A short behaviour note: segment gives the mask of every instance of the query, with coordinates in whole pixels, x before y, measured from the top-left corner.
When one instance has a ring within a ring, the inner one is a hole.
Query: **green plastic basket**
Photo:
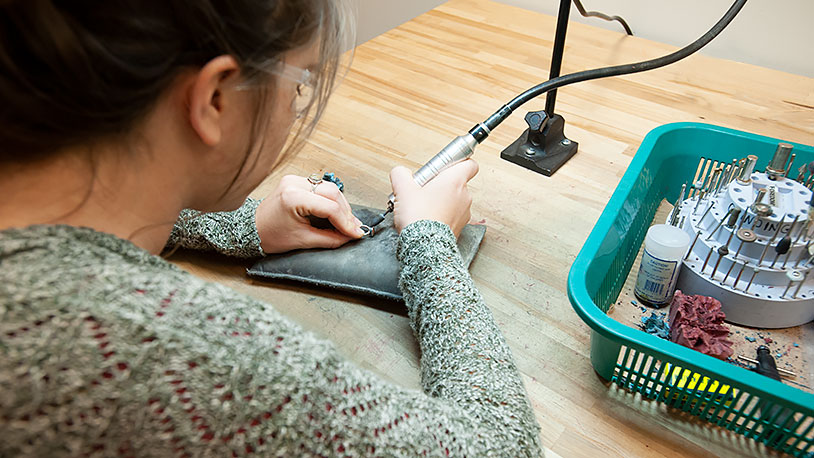
[[[814,395],[744,369],[624,325],[607,316],[608,309],[618,298],[651,222],[662,199],[675,202],[682,184],[693,178],[700,156],[729,163],[733,158],[754,154],[759,157],[757,168],[762,170],[771,158],[780,140],[706,124],[694,123],[673,123],[656,128],[647,135],[572,266],[568,278],[568,294],[574,310],[591,328],[591,362],[599,375],[626,390],[639,393],[645,398],[680,409],[713,424],[795,456],[808,456],[814,446]],[[792,143],[797,157],[795,165],[814,160],[814,147]]]

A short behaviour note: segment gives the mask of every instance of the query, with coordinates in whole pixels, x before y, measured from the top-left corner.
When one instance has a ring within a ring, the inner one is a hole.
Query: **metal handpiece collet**
[[[457,137],[413,174],[413,179],[419,186],[423,186],[434,178],[446,168],[456,163],[464,160],[470,157],[474,152],[475,147],[478,143],[472,134],[467,134]],[[382,222],[387,214],[394,210],[395,196],[391,193],[388,199],[387,209],[368,225],[374,227]]]

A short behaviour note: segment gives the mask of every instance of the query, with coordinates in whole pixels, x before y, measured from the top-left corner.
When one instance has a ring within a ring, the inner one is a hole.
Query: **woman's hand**
[[[412,173],[406,167],[396,167],[391,172],[390,177],[395,197],[394,216],[395,227],[399,232],[410,223],[421,220],[435,220],[449,225],[456,237],[470,219],[470,208],[472,200],[467,188],[467,183],[478,173],[478,165],[473,159],[467,159],[444,170],[437,176],[423,187],[419,186],[412,178]]]
[[[335,248],[362,236],[361,223],[352,213],[349,203],[333,182],[323,181],[312,191],[312,187],[307,178],[291,175],[283,177],[275,190],[257,206],[256,223],[263,251],[269,254],[286,252],[294,249],[311,248]],[[317,229],[309,223],[308,216],[327,218],[336,229]]]

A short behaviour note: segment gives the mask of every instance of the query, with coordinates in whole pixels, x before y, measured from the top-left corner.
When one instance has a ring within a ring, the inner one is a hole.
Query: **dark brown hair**
[[[150,110],[161,94],[179,73],[190,68],[199,68],[218,55],[231,55],[237,60],[246,79],[269,79],[259,64],[266,65],[288,51],[318,39],[320,52],[315,101],[306,130],[310,130],[320,116],[334,81],[350,18],[342,1],[326,0],[0,0],[0,160],[23,160],[39,158],[60,149],[108,137],[127,134]],[[261,131],[262,116],[257,116],[253,132]],[[262,97],[258,97],[258,115],[263,111]]]

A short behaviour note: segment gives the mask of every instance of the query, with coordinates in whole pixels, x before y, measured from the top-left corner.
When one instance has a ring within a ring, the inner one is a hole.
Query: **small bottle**
[[[635,296],[644,304],[656,308],[661,308],[669,304],[672,298],[682,262],[682,258],[686,254],[690,241],[689,235],[677,227],[667,224],[658,224],[650,227],[647,232],[644,243],[644,249],[634,291]]]

